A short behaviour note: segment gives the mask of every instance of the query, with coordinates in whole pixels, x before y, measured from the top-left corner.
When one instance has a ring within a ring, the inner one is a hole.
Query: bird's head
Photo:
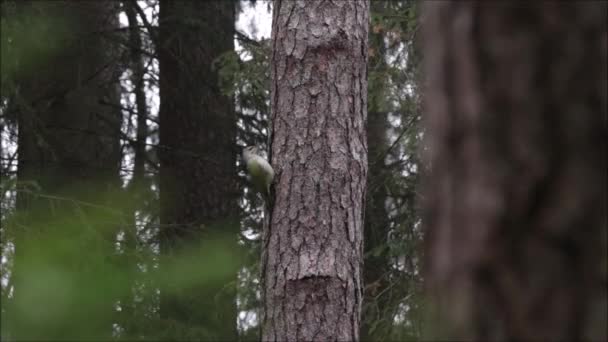
[[[258,147],[256,146],[248,146],[243,148],[243,156],[246,160],[255,156],[262,156],[262,155]]]

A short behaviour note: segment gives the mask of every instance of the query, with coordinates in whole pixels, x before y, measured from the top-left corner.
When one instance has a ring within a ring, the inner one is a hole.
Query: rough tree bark
[[[362,291],[361,275],[364,201],[367,173],[366,115],[367,111],[367,50],[369,7],[368,1],[300,2],[275,1],[272,38],[273,50],[271,76],[272,165],[275,170],[276,203],[272,211],[269,228],[265,229],[263,265],[264,287],[264,312],[262,331],[262,340],[324,340],[358,341]]]
[[[212,64],[218,56],[233,49],[235,10],[233,1],[160,1],[159,30],[159,47],[160,85],[160,194],[161,252],[165,261],[188,244],[194,244],[215,234],[230,235],[235,246],[226,247],[236,251],[237,225],[225,224],[227,219],[236,217],[238,213],[238,195],[236,164],[236,121],[233,102],[231,98],[222,94],[218,85],[218,74]],[[161,289],[161,317],[180,323],[186,328],[202,327],[210,334],[203,336],[189,336],[189,338],[206,339],[237,340],[236,326],[235,271],[233,277],[225,279],[221,284],[208,284],[191,289],[179,289],[179,296],[174,296]]]
[[[532,2],[528,4],[502,3],[485,6],[477,2],[425,2],[426,73],[429,81],[427,96],[427,135],[430,152],[428,160],[432,172],[427,183],[427,279],[437,299],[439,311],[449,321],[447,333],[450,338],[486,340],[498,339],[546,341],[606,340],[607,309],[606,296],[606,138],[605,131],[607,104],[607,4],[603,2],[558,3]]]

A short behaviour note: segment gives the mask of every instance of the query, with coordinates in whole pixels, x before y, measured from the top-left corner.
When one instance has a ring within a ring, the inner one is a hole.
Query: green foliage
[[[422,283],[420,264],[422,233],[420,225],[418,185],[420,128],[420,94],[418,88],[418,63],[415,39],[417,28],[417,3],[413,1],[372,1],[369,48],[368,121],[369,171],[366,216],[366,247],[364,272],[366,280],[362,320],[362,338],[381,340],[415,340],[421,338],[423,317]]]
[[[240,53],[232,52],[227,52],[215,62],[218,69],[220,77],[220,84],[224,93],[231,96],[236,94],[238,99],[240,99],[239,105],[243,108],[259,108],[266,107],[266,101],[268,100],[270,79],[269,72],[270,67],[269,64],[270,48],[267,41],[255,42],[244,43],[244,49]]]
[[[219,236],[205,239],[199,244],[193,244],[159,264],[158,249],[142,249],[137,245],[130,246],[124,241],[130,218],[119,208],[127,208],[128,197],[123,193],[109,193],[90,202],[77,201],[73,198],[62,198],[29,190],[25,190],[17,196],[30,196],[35,204],[31,209],[13,212],[2,223],[6,233],[3,237],[4,246],[15,246],[15,260],[10,274],[15,290],[2,301],[2,309],[10,315],[3,327],[3,335],[24,338],[48,338],[55,339],[80,338],[107,339],[109,331],[119,332],[121,328],[117,313],[125,309],[121,300],[128,297],[138,287],[133,284],[153,284],[154,288],[164,287],[176,295],[194,289],[203,290],[207,287],[218,287],[217,283],[234,273],[239,258],[238,251],[228,247],[231,236]],[[199,338],[204,335],[201,327],[192,326],[172,329],[149,330],[146,338],[159,339],[188,336]],[[148,324],[155,326],[168,326],[157,314],[148,318]],[[169,334],[178,331],[180,335]],[[142,292],[135,297],[143,297]],[[142,332],[146,327],[138,327]]]
[[[217,59],[215,66],[219,71],[221,89],[224,93],[236,98],[239,127],[238,138],[245,145],[257,145],[263,148],[267,146],[268,133],[264,130],[268,126],[270,87],[270,46],[268,40],[256,41],[246,40],[241,42],[243,47],[239,53],[229,52]]]

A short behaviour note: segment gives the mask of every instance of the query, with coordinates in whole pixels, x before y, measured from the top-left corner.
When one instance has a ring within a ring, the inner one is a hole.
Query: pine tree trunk
[[[264,315],[262,323],[262,339],[280,341],[292,340],[321,341],[335,340],[358,341],[362,291],[361,275],[364,202],[367,173],[366,115],[367,111],[367,50],[369,5],[368,1],[310,2],[276,1],[273,16],[271,84],[272,164],[276,172],[275,184],[276,198],[269,225],[265,231],[263,265],[264,287]]]
[[[160,195],[161,249],[162,257],[167,260],[182,251],[184,246],[199,243],[205,238],[217,235],[229,236],[234,246],[226,246],[227,250],[235,251],[239,225],[225,223],[238,215],[238,194],[236,167],[236,121],[232,99],[222,94],[218,85],[218,74],[212,64],[221,54],[233,50],[235,10],[233,1],[161,1],[159,18],[160,32],[159,52],[160,74]],[[235,273],[216,285],[201,285],[191,289],[179,289],[179,295],[170,295],[166,288],[161,290],[161,317],[182,324],[184,328],[201,328],[209,333],[205,335],[190,335],[186,338],[225,340],[237,339],[236,324]],[[181,340],[187,337],[172,336]],[[201,272],[212,272],[201,268]]]
[[[606,199],[607,25],[607,7],[605,2],[550,3],[544,2],[482,4],[478,2],[430,2],[426,4],[426,72],[430,82],[427,94],[427,140],[431,152],[428,161],[432,171],[427,183],[427,279],[440,311],[449,323],[446,333],[452,339],[557,341],[606,340],[607,311]]]

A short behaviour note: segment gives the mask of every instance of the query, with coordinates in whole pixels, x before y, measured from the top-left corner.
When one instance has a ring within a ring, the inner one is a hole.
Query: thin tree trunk
[[[366,115],[367,111],[367,50],[369,7],[368,1],[310,2],[276,1],[273,15],[271,87],[272,163],[277,175],[275,180],[276,198],[269,225],[265,230],[263,266],[264,286],[264,315],[262,323],[262,339],[281,341],[291,340],[322,341],[335,340],[358,341],[362,291],[361,266],[362,262],[364,201],[367,173]]]
[[[427,183],[427,278],[441,314],[449,323],[445,334],[452,339],[557,341],[606,340],[607,311],[606,292],[606,194],[607,28],[607,6],[605,2],[552,3],[543,2],[482,4],[478,2],[425,2],[426,73],[429,79],[427,98],[427,135],[430,152],[428,161],[432,171]]]
[[[131,80],[134,88],[137,116],[136,144],[135,149],[133,177],[133,183],[136,188],[144,178],[145,166],[146,141],[148,133],[147,119],[148,113],[145,90],[145,67],[141,52],[144,48],[142,42],[135,6],[139,5],[131,0],[125,3],[125,12],[127,16],[129,24],[129,33],[130,61],[132,72],[132,76]]]
[[[128,189],[132,200],[128,212],[131,224],[126,227],[124,231],[123,263],[126,273],[130,275],[128,285],[129,289],[121,301],[121,312],[123,331],[122,335],[126,338],[133,338],[141,332],[141,328],[133,318],[137,313],[136,303],[134,299],[139,272],[136,258],[138,237],[137,236],[137,211],[144,207],[145,181],[146,143],[148,135],[148,128],[147,124],[148,110],[146,101],[145,76],[146,70],[142,53],[144,48],[141,37],[136,6],[140,6],[134,1],[124,1],[123,8],[128,20],[129,63],[132,73],[131,80],[134,90],[137,119],[136,136],[132,177]]]

